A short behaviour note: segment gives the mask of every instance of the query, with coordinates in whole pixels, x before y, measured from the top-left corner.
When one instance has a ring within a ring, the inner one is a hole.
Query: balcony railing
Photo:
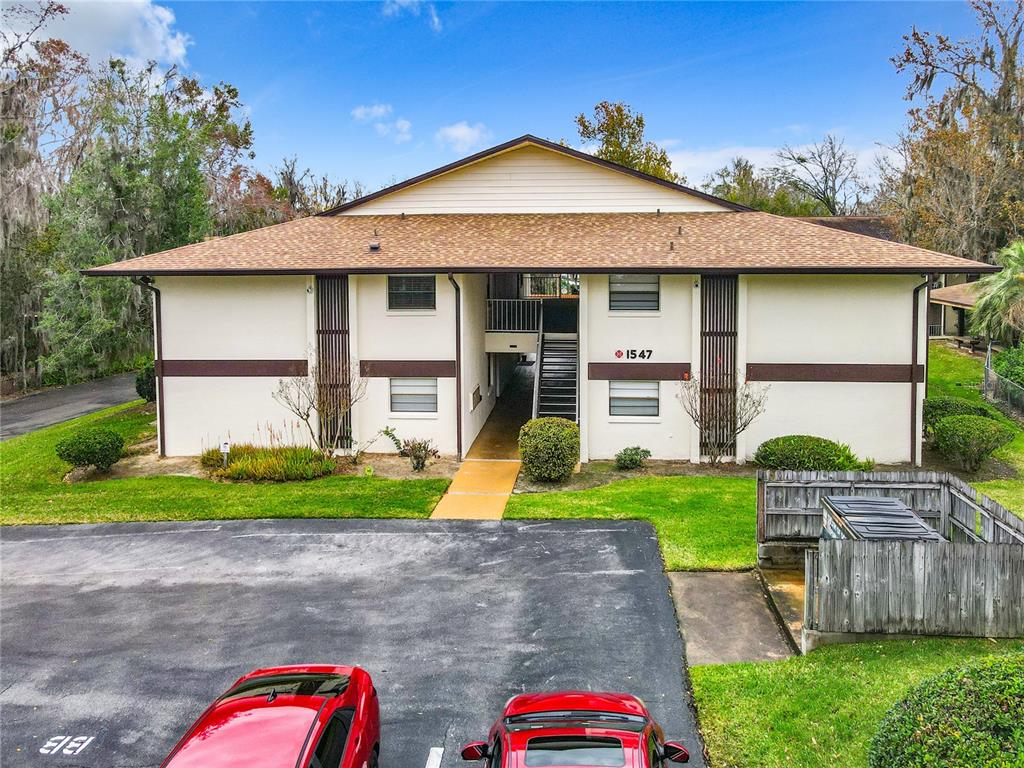
[[[542,311],[542,299],[487,299],[486,331],[525,332],[538,332]]]

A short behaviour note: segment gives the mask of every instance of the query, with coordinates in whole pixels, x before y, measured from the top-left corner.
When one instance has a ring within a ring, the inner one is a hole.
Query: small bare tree
[[[353,361],[335,366],[312,365],[308,376],[298,376],[279,380],[278,389],[272,396],[299,419],[306,427],[313,442],[325,457],[332,457],[351,437],[347,417],[355,404],[366,397],[367,382],[359,373],[358,361]]]
[[[775,154],[781,165],[776,171],[792,188],[824,205],[832,216],[847,215],[856,212],[869,188],[859,172],[857,154],[846,148],[842,140],[832,135],[827,135],[822,142],[801,148],[796,148],[786,145]]]
[[[684,410],[698,428],[702,446],[702,453],[708,457],[710,464],[716,465],[732,450],[738,436],[743,432],[765,411],[768,390],[768,386],[755,386],[745,381],[736,388],[735,405],[726,412],[714,402],[716,394],[703,392],[699,376],[695,376],[681,382],[677,396]]]

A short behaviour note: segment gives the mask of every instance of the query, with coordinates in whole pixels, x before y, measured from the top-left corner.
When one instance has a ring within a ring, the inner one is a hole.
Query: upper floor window
[[[388,277],[388,310],[432,310],[436,308],[436,279],[434,275],[396,275]]]
[[[627,311],[631,310],[648,311],[657,311],[660,306],[660,276],[648,274],[609,274],[609,309],[613,311]]]

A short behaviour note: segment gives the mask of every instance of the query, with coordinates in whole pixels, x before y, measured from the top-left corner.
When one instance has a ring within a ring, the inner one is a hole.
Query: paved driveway
[[[135,388],[135,373],[126,373],[69,386],[44,390],[0,405],[0,440],[19,435],[108,407],[132,401],[138,397]]]
[[[693,719],[684,693],[681,642],[653,528],[640,522],[516,522],[299,520],[8,528],[2,532],[2,669],[0,676],[3,736],[0,761],[6,768],[25,766],[155,767],[202,708],[241,673],[258,666],[316,661],[360,664],[372,673],[380,691],[383,723],[382,765],[386,768],[420,768],[433,747],[444,747],[442,767],[457,766],[459,744],[482,736],[508,696],[526,690],[572,688],[625,690],[641,695],[671,736],[697,746]],[[49,738],[83,737],[78,755],[40,755]]]

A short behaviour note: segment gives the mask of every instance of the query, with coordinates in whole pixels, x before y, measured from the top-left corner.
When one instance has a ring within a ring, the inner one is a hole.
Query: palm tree
[[[996,260],[1003,268],[1000,272],[987,275],[977,282],[977,298],[971,316],[971,332],[996,340],[1012,343],[1024,330],[1024,238],[1012,243],[997,253]]]

